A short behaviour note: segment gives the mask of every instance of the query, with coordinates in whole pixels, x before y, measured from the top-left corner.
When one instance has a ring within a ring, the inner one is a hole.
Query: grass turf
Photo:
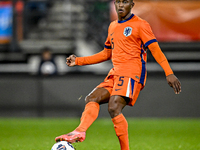
[[[133,150],[200,150],[200,119],[142,119],[128,118],[129,127],[129,131],[130,149]],[[20,118],[0,118],[0,150],[50,150],[54,143],[54,138],[59,135],[67,133],[73,130],[79,123],[79,119],[65,118],[56,119],[50,118]],[[88,129],[86,139],[83,143],[76,143],[72,145],[78,150],[121,150],[114,130],[113,125],[110,119],[102,119],[100,118],[95,121],[93,125]]]

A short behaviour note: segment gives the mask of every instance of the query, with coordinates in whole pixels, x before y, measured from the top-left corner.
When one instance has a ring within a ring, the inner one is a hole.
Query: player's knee
[[[121,110],[117,109],[119,108],[115,106],[109,106],[108,109],[109,115],[110,113],[111,118],[113,118],[121,113]]]
[[[98,104],[98,98],[90,95],[88,95],[87,97],[86,95],[85,102],[86,104],[90,102],[97,102]]]

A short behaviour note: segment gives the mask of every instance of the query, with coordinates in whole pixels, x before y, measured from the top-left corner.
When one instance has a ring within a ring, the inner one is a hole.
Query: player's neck
[[[129,13],[125,16],[124,17],[118,16],[118,20],[121,21],[127,20],[127,19],[131,17],[132,13],[131,12]]]
[[[128,19],[121,20],[123,21],[118,20],[118,23],[123,23],[128,21],[133,18],[134,14],[130,14],[132,15],[126,18]]]

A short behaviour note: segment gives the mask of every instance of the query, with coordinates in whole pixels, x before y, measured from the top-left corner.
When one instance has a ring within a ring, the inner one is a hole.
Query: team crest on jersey
[[[131,35],[132,31],[132,28],[130,27],[126,27],[124,30],[123,34],[127,37]]]

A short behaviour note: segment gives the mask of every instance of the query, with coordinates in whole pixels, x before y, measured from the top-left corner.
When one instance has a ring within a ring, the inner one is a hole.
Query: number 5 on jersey
[[[114,49],[114,45],[113,38],[111,40],[111,45],[112,49]]]

